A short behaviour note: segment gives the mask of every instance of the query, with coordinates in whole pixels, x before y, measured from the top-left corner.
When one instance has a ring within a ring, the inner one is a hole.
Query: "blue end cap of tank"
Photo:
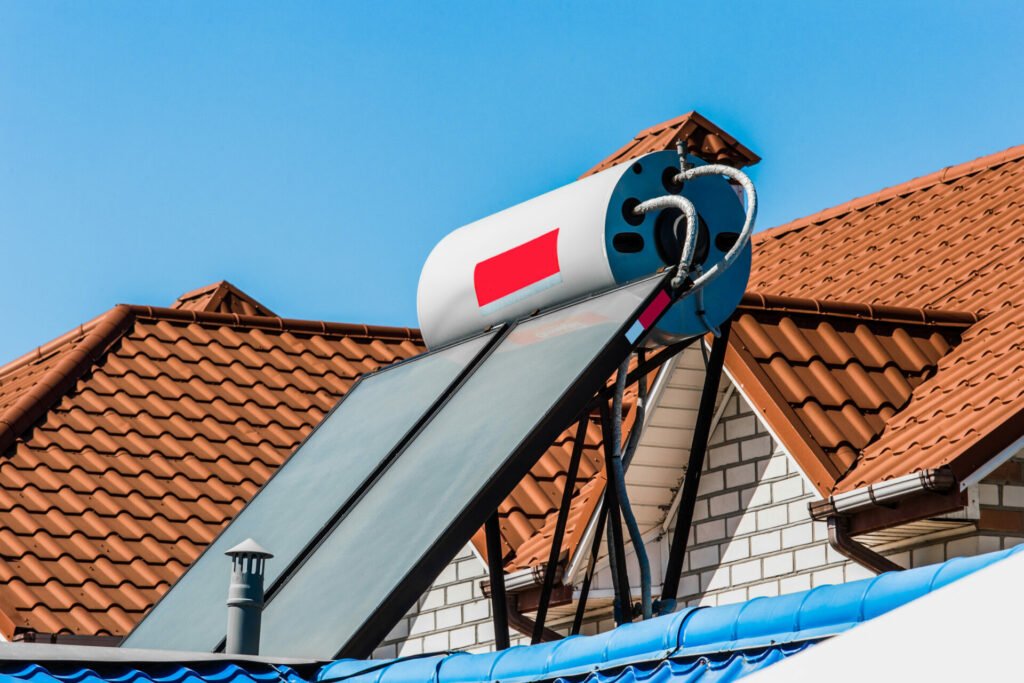
[[[616,282],[625,283],[650,274],[665,266],[676,265],[671,235],[672,216],[662,216],[662,212],[653,212],[638,219],[630,218],[630,207],[641,201],[671,193],[680,193],[668,181],[679,169],[677,153],[666,151],[642,156],[622,177],[614,190],[606,218],[605,249]],[[707,269],[722,259],[742,227],[745,215],[742,203],[726,177],[708,176],[689,180],[682,189],[681,194],[693,203],[702,222],[701,230],[704,234],[698,243],[697,260]],[[729,318],[739,303],[746,288],[751,266],[751,249],[748,243],[738,260],[722,275],[705,288],[703,298],[706,320],[715,327]],[[698,316],[696,297],[688,297],[680,301],[661,319],[652,337],[655,342],[664,343],[705,333],[707,329]],[[691,156],[688,161],[694,165],[703,164]]]

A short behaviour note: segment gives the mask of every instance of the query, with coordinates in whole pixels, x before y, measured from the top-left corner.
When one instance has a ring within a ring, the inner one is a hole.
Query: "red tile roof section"
[[[910,401],[912,392],[934,374],[937,365],[976,317],[970,314],[822,302],[813,300],[746,294],[737,312],[727,362],[729,371],[774,428],[778,436],[822,494],[827,494],[855,463],[859,453],[881,435],[888,421]]]
[[[581,176],[585,177],[615,165],[655,151],[675,150],[677,140],[685,140],[688,152],[710,163],[723,163],[739,168],[756,164],[761,160],[758,156],[727,133],[695,111],[686,114],[653,126],[637,134],[634,139]]]
[[[40,379],[81,342],[95,321],[90,321],[0,368],[0,415],[26,392],[38,383]]]
[[[417,332],[408,329],[346,325],[184,309],[119,306],[35,354],[36,382],[19,390],[0,415],[0,443],[4,457],[0,465],[0,627],[7,639],[22,631],[123,635],[176,579],[361,374],[423,351]],[[0,385],[22,380],[31,357],[0,371]]]
[[[1024,216],[1024,145],[966,163],[948,168],[755,235],[755,259],[749,287],[751,291],[799,297],[967,311],[985,315],[1007,302],[1024,303],[1024,238],[1021,233]]]
[[[940,360],[936,374],[915,388],[907,407],[886,423],[882,437],[867,447],[853,469],[837,487],[837,491],[846,491],[887,478],[948,465],[961,480],[967,476],[1024,433],[1024,306],[1004,306],[969,329],[956,349]]]
[[[983,318],[963,332],[961,345],[939,361],[934,376],[915,387],[907,405],[887,422],[882,434],[862,451],[850,472],[835,488],[838,492],[922,470],[948,465],[962,478],[1024,433],[1024,417],[1021,407],[1024,353],[1024,209],[1024,145],[951,167],[756,235],[751,291],[820,299],[963,311]]]

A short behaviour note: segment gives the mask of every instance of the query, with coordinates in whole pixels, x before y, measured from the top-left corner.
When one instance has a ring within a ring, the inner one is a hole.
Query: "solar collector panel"
[[[352,502],[334,530],[275,589],[264,611],[261,652],[273,655],[323,657],[368,655],[447,563],[571,420],[576,418],[618,364],[627,356],[643,330],[651,326],[668,305],[667,277],[656,276],[515,324],[445,401],[359,499]]]

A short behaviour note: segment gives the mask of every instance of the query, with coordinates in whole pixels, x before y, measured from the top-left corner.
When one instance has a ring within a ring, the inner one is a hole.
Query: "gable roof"
[[[922,308],[975,316],[975,322],[961,332],[961,343],[935,363],[934,373],[914,387],[904,408],[886,420],[880,435],[862,448],[833,491],[840,492],[910,473],[947,466],[962,480],[1024,433],[1024,145],[921,177],[754,236],[754,264],[748,290],[758,293],[885,306]]]
[[[709,163],[722,163],[739,168],[756,164],[760,161],[760,157],[696,111],[692,111],[641,131],[628,143],[585,173],[581,177],[585,177],[625,161],[656,151],[675,150],[677,141],[682,141],[686,146],[687,152]]]
[[[200,310],[244,315],[277,317],[275,313],[227,281],[222,281],[190,291],[180,296],[171,307],[177,309]]]
[[[882,434],[888,421],[908,404],[915,389],[934,375],[940,360],[960,341],[960,333],[978,319],[972,314],[847,304],[747,293],[734,316],[733,334],[727,354],[727,366],[748,397],[763,410],[783,444],[823,495],[829,493],[857,461],[858,455]]]

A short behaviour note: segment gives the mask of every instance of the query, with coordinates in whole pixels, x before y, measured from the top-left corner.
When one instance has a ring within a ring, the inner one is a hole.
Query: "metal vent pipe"
[[[274,556],[250,538],[228,550],[224,554],[232,558],[232,570],[227,602],[228,610],[225,652],[229,654],[250,655],[259,655],[261,615],[264,604],[264,586],[265,562]]]

